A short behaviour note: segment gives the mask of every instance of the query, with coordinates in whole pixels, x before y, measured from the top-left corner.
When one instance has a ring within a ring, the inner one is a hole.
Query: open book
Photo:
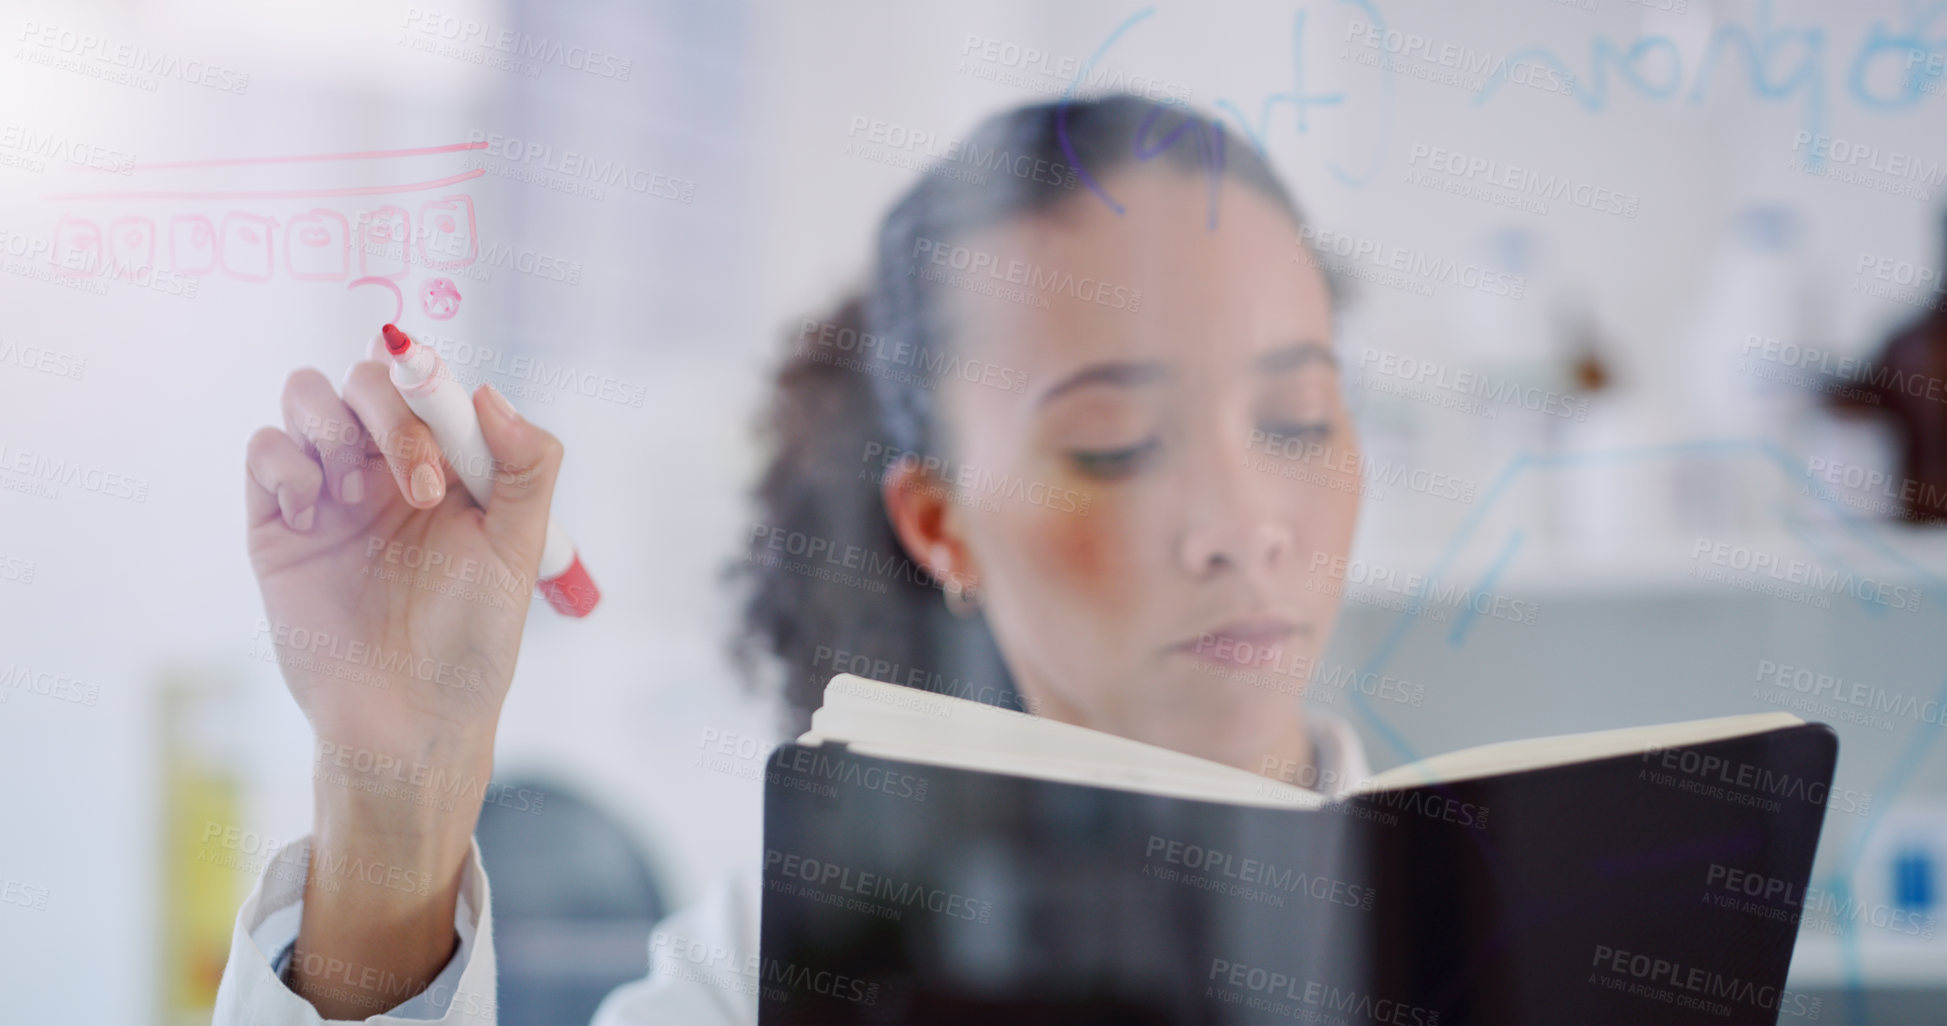
[[[1449,753],[1387,771],[1334,798],[1168,749],[991,706],[840,674],[831,681],[809,732],[774,753],[767,772],[761,1022],[1365,1022],[1425,1026],[1469,1022],[1773,1022],[1805,1000],[1783,988],[1838,747],[1830,728],[1777,712],[1501,743]]]

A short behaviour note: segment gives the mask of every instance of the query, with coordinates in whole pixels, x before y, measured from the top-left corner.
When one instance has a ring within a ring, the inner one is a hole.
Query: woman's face
[[[1124,214],[1083,192],[1050,214],[1019,219],[955,241],[970,253],[944,266],[922,263],[952,277],[945,291],[957,355],[987,364],[944,379],[938,393],[951,461],[943,474],[954,496],[938,510],[939,537],[929,554],[974,586],[1011,672],[1037,713],[1251,768],[1290,739],[1303,678],[1330,635],[1339,602],[1332,568],[1350,545],[1360,493],[1356,443],[1342,400],[1325,281],[1298,247],[1296,226],[1275,203],[1237,181],[1221,183],[1214,231],[1206,178],[1139,166],[1104,183]],[[1021,295],[988,294],[1009,285]]]

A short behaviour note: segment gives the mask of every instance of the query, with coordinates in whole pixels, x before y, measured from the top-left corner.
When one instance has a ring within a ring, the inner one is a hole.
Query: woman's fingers
[[[350,506],[361,502],[367,493],[363,470],[366,459],[366,433],[358,418],[321,373],[311,367],[294,371],[287,381],[281,398],[286,429],[305,451],[318,457],[333,496]]]
[[[324,482],[324,473],[315,459],[302,450],[290,434],[266,425],[253,434],[246,449],[247,486],[247,512],[250,525],[255,526],[280,517],[291,530],[309,532],[316,519],[316,509]]]
[[[360,361],[347,374],[343,398],[383,455],[402,494],[414,508],[436,507],[446,495],[447,479],[441,460],[441,454],[429,428],[413,414],[390,381],[388,369],[377,361]]]
[[[521,417],[500,392],[490,385],[482,385],[474,392],[473,403],[494,463],[494,481],[485,519],[487,532],[507,545],[531,566],[540,559],[545,539],[553,490],[563,457],[563,446],[553,435]]]

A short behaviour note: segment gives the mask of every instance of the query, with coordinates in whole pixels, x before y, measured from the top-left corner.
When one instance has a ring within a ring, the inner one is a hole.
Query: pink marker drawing
[[[364,286],[380,286],[390,290],[395,300],[395,312],[389,320],[396,323],[403,316],[404,304],[403,293],[398,284],[389,278],[377,276],[367,276],[355,280],[349,283],[348,290]]]
[[[208,218],[198,215],[174,217],[170,227],[170,245],[171,269],[178,274],[191,275],[204,275],[215,269],[216,260],[215,229]]]
[[[349,222],[343,214],[321,208],[315,208],[308,213],[292,218],[285,231],[285,262],[291,276],[297,280],[320,281],[344,280],[350,272],[350,255]]]
[[[50,261],[65,269],[79,271],[93,271],[102,267],[102,242],[100,227],[92,220],[67,216],[56,225]]]
[[[125,217],[112,222],[108,230],[110,258],[116,266],[133,271],[145,271],[154,266],[156,240],[156,227],[153,219],[145,217]]]
[[[447,320],[456,315],[462,298],[454,282],[449,278],[437,277],[429,279],[422,285],[421,294],[422,310],[431,318],[437,320]]]
[[[471,198],[463,194],[452,194],[439,199],[423,202],[420,209],[419,252],[421,260],[427,267],[442,270],[455,270],[474,264],[477,254],[477,239],[475,217]]]
[[[366,276],[403,277],[408,273],[410,262],[409,250],[411,234],[409,214],[404,208],[389,204],[361,213],[358,217],[360,274]]]
[[[275,223],[271,218],[237,212],[225,214],[218,251],[220,264],[230,277],[245,281],[264,282],[270,279],[273,267],[271,238]]]
[[[352,288],[374,277],[397,281],[409,275],[415,263],[438,270],[457,270],[474,264],[478,257],[478,231],[473,199],[466,194],[450,192],[420,205],[418,225],[405,206],[388,203],[357,213],[355,221],[346,212],[319,206],[294,214],[280,207],[175,214],[168,223],[167,256],[173,272],[203,276],[217,270],[238,281],[267,284],[276,275],[277,229],[283,227],[283,265],[290,278],[301,281],[342,281],[357,275]],[[47,194],[46,198],[68,200],[260,201],[379,196],[444,189],[486,174],[482,167],[453,174],[384,184],[321,184],[291,188],[202,188],[191,190],[141,189]],[[69,215],[59,224],[51,259],[80,267],[100,266],[108,249],[119,263],[140,267],[155,265],[158,233],[153,218],[125,216],[115,220],[105,240],[97,221]],[[412,148],[131,164],[129,170],[149,173],[262,165],[306,165],[422,158],[486,149],[485,140]],[[461,296],[449,279],[441,277],[423,283],[419,301],[428,316],[443,320],[456,314]],[[403,294],[395,305],[403,311]],[[357,249],[356,271],[351,255]]]

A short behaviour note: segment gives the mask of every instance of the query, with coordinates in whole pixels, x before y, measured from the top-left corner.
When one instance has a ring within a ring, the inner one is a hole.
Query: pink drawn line
[[[349,282],[348,290],[367,285],[378,285],[389,289],[395,297],[396,303],[395,315],[391,318],[391,322],[396,322],[402,318],[404,306],[403,293],[397,283],[386,278],[375,276],[368,276]]]
[[[480,141],[418,148],[285,156],[228,158],[190,161],[131,164],[132,170],[152,170],[182,168],[201,168],[248,165],[303,163],[365,159],[375,159],[438,154],[483,149],[489,145],[486,141]]]
[[[110,191],[103,192],[47,194],[43,198],[53,200],[139,199],[182,200],[277,199],[320,198],[377,195],[429,190],[448,186],[484,175],[486,169],[476,169],[443,178],[428,181],[389,186],[364,186],[329,189],[233,191],[199,192],[187,191],[168,192]]]

